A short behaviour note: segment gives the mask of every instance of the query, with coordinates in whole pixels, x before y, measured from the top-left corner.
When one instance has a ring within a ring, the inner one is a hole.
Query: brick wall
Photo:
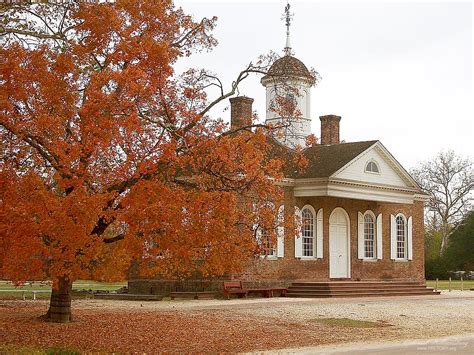
[[[131,293],[156,294],[168,295],[170,291],[214,290],[221,293],[223,280],[236,279],[243,280],[247,287],[281,286],[286,287],[296,280],[315,281],[329,281],[329,220],[331,212],[337,207],[341,207],[348,213],[350,220],[350,246],[351,280],[403,280],[424,281],[424,240],[423,207],[422,201],[411,204],[398,204],[328,197],[294,198],[292,188],[287,188],[285,192],[285,212],[291,214],[295,205],[301,208],[308,203],[317,211],[323,207],[323,259],[301,260],[294,257],[294,236],[286,232],[285,238],[284,257],[273,260],[258,259],[250,261],[245,272],[232,275],[228,277],[210,280],[186,280],[182,281],[138,279],[129,281],[129,288]],[[382,212],[383,224],[383,260],[367,261],[358,259],[357,234],[357,215],[359,211],[363,213],[367,210],[371,210],[377,215]],[[390,259],[390,214],[395,215],[402,212],[406,217],[413,216],[413,260],[407,261],[394,261]]]
[[[247,280],[266,280],[270,281],[285,280],[329,280],[329,218],[332,211],[337,207],[343,207],[350,217],[350,246],[351,280],[413,280],[420,281],[424,280],[424,240],[423,207],[422,202],[416,202],[412,204],[397,204],[329,197],[293,198],[288,194],[285,203],[285,211],[292,211],[295,203],[300,209],[307,204],[312,205],[317,212],[319,208],[323,208],[323,259],[301,260],[294,257],[294,236],[285,234],[284,258],[273,260],[256,260],[249,263],[246,272],[233,277]],[[357,215],[359,211],[363,213],[367,210],[371,210],[377,215],[382,212],[383,224],[383,238],[382,242],[383,252],[383,260],[367,261],[358,259],[357,228]],[[394,261],[390,259],[390,214],[395,215],[402,212],[406,217],[413,216],[413,260],[407,261]]]

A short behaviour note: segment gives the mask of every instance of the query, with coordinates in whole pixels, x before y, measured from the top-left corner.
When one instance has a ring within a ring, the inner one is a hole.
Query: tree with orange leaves
[[[223,121],[209,118],[208,112],[215,105],[234,94],[240,82],[253,72],[265,72],[268,62],[260,61],[245,68],[227,91],[216,77],[202,70],[190,70],[180,75],[174,72],[173,66],[179,58],[201,50],[209,50],[217,44],[211,34],[216,18],[196,22],[170,1],[118,1],[111,3],[90,3],[70,2],[32,5],[18,4],[2,5],[1,43],[0,86],[1,187],[0,192],[1,215],[0,274],[19,283],[33,279],[51,279],[53,283],[50,308],[46,316],[50,321],[67,322],[72,318],[70,313],[72,281],[79,279],[123,280],[132,262],[136,262],[147,275],[184,276],[196,271],[209,276],[240,270],[244,261],[254,256],[257,247],[255,226],[268,229],[274,238],[276,209],[282,196],[276,181],[282,177],[280,160],[267,158],[269,149],[265,128],[253,121],[250,126],[229,131]],[[211,85],[222,89],[217,98],[208,99],[205,89]]]

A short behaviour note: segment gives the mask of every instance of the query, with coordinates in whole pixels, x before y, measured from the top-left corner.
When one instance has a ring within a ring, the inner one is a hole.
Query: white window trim
[[[382,213],[379,213],[376,219],[376,248],[377,246],[376,256],[377,260],[382,260],[383,258],[383,217]]]
[[[407,258],[409,261],[413,260],[413,217],[411,216],[409,216],[407,220]]]
[[[302,255],[302,242],[301,229],[295,229],[296,235],[295,233],[294,240],[294,257],[298,259],[300,259]],[[301,211],[298,206],[294,206],[294,213],[295,223],[300,224],[301,224]]]
[[[276,247],[274,248],[275,252],[273,255],[261,254],[259,255],[260,259],[267,260],[277,260],[278,258],[276,254],[277,254],[277,249]],[[259,237],[261,241],[262,228],[260,226],[258,227],[256,233],[258,239]]]
[[[282,256],[278,256],[279,252],[278,244],[279,244],[278,240],[279,238],[283,239],[282,244],[283,242],[283,254],[284,252],[284,227],[282,226],[277,226],[276,229],[276,236],[277,240],[276,244],[274,248],[274,254],[270,255],[264,254],[260,254],[260,259],[269,260],[276,260],[280,259],[284,257],[284,253]],[[284,204],[281,204],[277,210],[277,214],[276,218],[277,224],[284,223]],[[258,227],[256,233],[261,235],[262,229],[261,227]],[[281,232],[281,237],[280,235]]]
[[[278,257],[274,255],[260,255],[260,258],[266,260],[278,260]]]
[[[301,217],[302,217],[304,209],[308,208],[312,213],[313,215],[313,237],[312,235],[313,241],[313,256],[303,256],[303,255],[298,259],[303,260],[316,260],[317,258],[317,215],[316,211],[313,206],[312,206],[308,204],[306,205],[305,205],[300,209],[300,213]],[[301,238],[303,238],[302,232],[301,234]],[[303,254],[303,249],[302,252]]]
[[[405,257],[403,258],[398,258],[397,255],[398,254],[397,249],[397,242],[398,244],[397,235],[396,233],[395,237],[395,258],[392,260],[399,262],[406,262],[410,261],[408,258],[408,220],[404,214],[402,213],[398,213],[395,217],[395,223],[399,216],[403,218],[404,222],[404,228],[405,236],[404,240],[405,248]],[[397,226],[396,224],[395,230],[397,233]]]
[[[365,226],[365,216],[370,214],[373,219],[374,229],[374,233],[373,238],[374,236],[373,251],[373,257],[366,257],[365,254],[365,244],[364,247],[364,251],[363,256],[361,260],[366,261],[371,261],[376,262],[380,259],[377,258],[377,219],[373,211],[369,210],[368,210],[363,214],[363,218],[364,228]],[[362,242],[366,241],[365,240],[365,231],[363,230]]]
[[[323,208],[320,208],[317,213],[316,216],[316,227],[317,225],[316,234],[316,257],[319,259],[323,259],[324,255],[323,250],[324,252],[324,213]]]
[[[302,261],[314,261],[321,260],[321,258],[313,257],[306,256],[302,256],[302,257],[297,258]]]
[[[285,248],[285,229],[284,225],[285,215],[284,217],[285,212],[285,208],[284,204],[283,204],[278,207],[276,220],[278,225],[276,231],[276,236],[277,238],[275,254],[276,259],[280,258],[284,258]],[[282,225],[279,224],[284,224]]]
[[[372,159],[370,159],[365,163],[364,172],[369,174],[380,175],[381,173],[380,165],[378,164],[376,160]],[[367,167],[370,162],[372,162],[377,166],[378,172],[375,172],[367,170]]]

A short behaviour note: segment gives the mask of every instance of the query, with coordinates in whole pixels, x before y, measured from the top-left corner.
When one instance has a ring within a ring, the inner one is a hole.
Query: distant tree
[[[111,280],[124,278],[132,261],[137,261],[147,275],[188,275],[194,271],[209,276],[240,270],[244,262],[253,256],[257,246],[255,224],[267,230],[272,240],[276,240],[274,223],[283,192],[275,182],[282,178],[280,158],[270,159],[266,128],[254,120],[245,127],[229,130],[222,120],[211,119],[208,114],[212,107],[235,94],[239,83],[252,73],[264,73],[270,62],[264,60],[247,66],[227,89],[217,77],[203,70],[191,69],[182,74],[174,72],[174,64],[181,58],[215,46],[216,42],[211,33],[216,19],[195,20],[170,1],[136,1],[119,0],[112,2],[41,2],[33,5],[22,2],[1,5],[0,46],[0,234],[0,274],[16,282],[46,278],[54,280],[48,319],[62,322],[70,320],[71,290],[72,282],[79,278]],[[218,96],[208,99],[206,88],[218,88]],[[53,302],[61,308],[59,313],[52,310]]]
[[[411,173],[421,186],[430,196],[430,198],[426,206],[425,218],[429,237],[430,233],[441,233],[440,256],[446,250],[451,232],[466,216],[472,207],[473,175],[473,164],[471,159],[462,157],[457,155],[452,151],[441,151],[437,156],[430,160],[422,163],[420,166],[412,170]]]
[[[450,242],[446,250],[444,255],[451,270],[455,271],[459,270],[470,271],[474,271],[474,211],[471,211],[453,232],[450,238]]]
[[[436,230],[430,229],[425,231],[425,259],[428,260],[436,259],[440,257],[440,253],[441,241],[442,237],[440,232]]]

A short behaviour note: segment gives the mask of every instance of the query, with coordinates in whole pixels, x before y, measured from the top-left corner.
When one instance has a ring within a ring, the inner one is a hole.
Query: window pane
[[[366,171],[371,172],[373,172],[378,173],[379,171],[377,164],[375,162],[371,161],[372,162],[368,162],[366,167]]]
[[[258,242],[260,246],[262,253],[262,255],[271,256],[275,256],[276,254],[276,249],[272,242],[271,237],[267,229],[261,229],[261,237],[259,241]]]
[[[405,225],[405,221],[403,217],[399,215],[396,219],[397,242],[397,258],[403,259],[406,258],[406,244]]]
[[[374,219],[371,215],[367,214],[364,218],[364,256],[367,258],[374,258],[374,230],[375,228]]]
[[[314,217],[312,211],[308,209],[304,209],[302,212],[302,253],[303,256],[314,256]]]

